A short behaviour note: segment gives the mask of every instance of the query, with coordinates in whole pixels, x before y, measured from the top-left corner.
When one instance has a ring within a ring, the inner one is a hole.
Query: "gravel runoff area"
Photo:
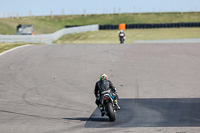
[[[200,38],[197,38],[193,39],[172,39],[158,40],[140,40],[133,42],[136,43],[200,43]]]

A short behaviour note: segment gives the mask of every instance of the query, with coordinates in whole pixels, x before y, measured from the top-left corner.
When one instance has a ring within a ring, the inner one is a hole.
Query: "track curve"
[[[15,50],[0,56],[0,132],[16,132],[20,133],[24,132],[28,133],[37,132],[45,133],[58,132],[100,132],[105,131],[114,132],[118,131],[123,132],[154,132],[158,131],[163,132],[195,132],[199,131],[199,116],[194,122],[197,127],[187,127],[183,126],[175,127],[171,125],[167,126],[148,126],[152,121],[152,116],[161,115],[155,120],[159,121],[163,119],[161,114],[155,110],[149,109],[145,107],[135,108],[139,113],[142,110],[150,113],[136,126],[141,128],[132,128],[135,126],[128,126],[120,124],[105,128],[87,128],[87,124],[90,117],[96,109],[94,102],[95,99],[93,93],[94,86],[101,73],[106,73],[117,88],[120,99],[139,99],[166,98],[170,99],[177,98],[194,98],[198,99],[200,96],[199,90],[200,84],[200,72],[199,68],[200,64],[200,44],[131,44],[124,45],[116,44],[67,44],[65,45],[33,45]],[[197,105],[193,106],[195,101],[191,100],[189,106],[198,111]],[[99,123],[105,123],[105,119],[100,119]],[[140,121],[140,115],[135,118]],[[195,118],[192,114],[190,118]],[[117,128],[121,126],[127,128]],[[93,118],[93,122],[97,119]]]

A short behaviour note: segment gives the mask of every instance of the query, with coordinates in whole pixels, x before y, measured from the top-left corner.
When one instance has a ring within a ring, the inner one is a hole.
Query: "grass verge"
[[[171,28],[167,29],[131,29],[125,30],[126,38],[125,43],[129,43],[130,44],[137,40],[150,40],[169,39],[175,39],[194,38],[200,38],[200,28]],[[63,36],[54,42],[54,43],[58,44],[62,44],[81,43],[119,43],[118,34],[118,30],[99,30],[101,31],[90,32],[74,34],[68,34]]]
[[[120,14],[113,14],[91,15],[86,15],[88,16],[80,15],[72,15],[56,16],[50,17],[52,16],[35,16],[31,17],[9,18],[0,18],[0,34],[6,34],[10,35],[12,34],[16,34],[16,26],[19,24],[31,24],[33,25],[34,33],[37,34],[43,34],[52,33],[65,27],[65,25],[84,25],[97,24],[101,25],[112,24],[117,24],[124,23],[128,24],[143,23],[167,23],[188,22],[200,22],[200,12],[186,12],[182,13],[178,12],[172,12],[170,13],[125,13],[118,15]]]
[[[24,45],[26,45],[26,43],[0,43],[0,53],[1,53],[8,50],[12,49],[12,48]]]

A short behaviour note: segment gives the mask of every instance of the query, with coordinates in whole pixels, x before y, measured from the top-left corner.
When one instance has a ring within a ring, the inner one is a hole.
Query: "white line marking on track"
[[[7,53],[20,48],[28,46],[31,46],[31,44],[26,44],[28,45],[24,45],[13,48],[9,50],[5,51],[1,53],[0,52],[0,56],[1,56]]]

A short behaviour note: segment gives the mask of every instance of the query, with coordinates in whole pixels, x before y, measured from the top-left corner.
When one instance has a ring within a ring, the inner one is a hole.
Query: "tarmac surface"
[[[84,132],[91,133],[95,132],[99,133],[104,132],[125,132],[144,133],[148,132],[153,133],[157,132],[170,133],[198,133],[200,129],[200,68],[200,43],[168,44],[152,44],[75,44],[53,45],[31,45],[14,50],[0,55],[0,132],[5,133],[49,133]],[[99,111],[94,103],[95,99],[93,92],[95,84],[101,73],[106,73],[117,89],[120,98],[119,103],[122,109],[116,113],[116,122],[109,122],[107,117],[101,117]]]
[[[195,38],[191,39],[170,39],[156,40],[138,40],[133,43],[160,43],[158,44],[163,43],[180,43],[178,44],[183,43],[200,43],[200,38]]]
[[[200,98],[176,98],[178,99],[170,98],[166,99],[168,98],[163,99],[159,98],[154,99],[150,98],[150,99],[146,98],[148,99],[121,99],[119,100],[122,110],[118,111],[116,115],[116,121],[114,122],[109,122],[109,120],[107,117],[102,118],[99,113],[99,109],[97,108],[94,112],[88,120],[87,118],[87,122],[85,125],[86,128],[100,128],[121,127],[199,127],[200,125],[200,117],[199,113],[200,109],[199,102],[200,104]],[[81,118],[77,120],[83,120],[83,118]]]

